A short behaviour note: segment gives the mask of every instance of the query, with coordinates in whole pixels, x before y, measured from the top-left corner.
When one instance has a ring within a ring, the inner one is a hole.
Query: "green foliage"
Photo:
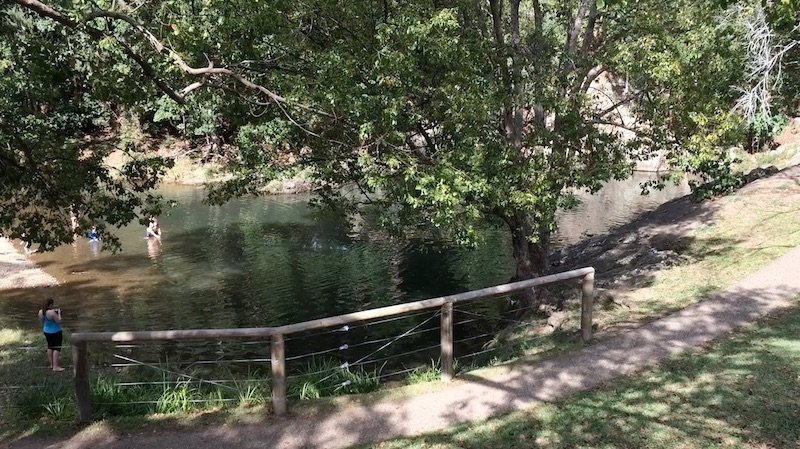
[[[785,31],[794,27],[797,25],[798,14],[800,13],[800,1],[796,0],[779,0],[768,2],[768,18],[773,25],[780,31]]]
[[[25,419],[35,421],[40,419],[61,421],[75,417],[75,409],[74,400],[71,393],[70,386],[64,382],[60,382],[56,381],[45,381],[44,385],[39,386],[27,387],[14,397],[15,406],[20,416]]]
[[[139,416],[149,414],[154,407],[147,401],[156,401],[156,391],[140,386],[121,386],[117,377],[102,375],[93,379],[91,389],[92,396],[91,401],[94,415],[101,418],[115,416]]]
[[[155,411],[159,413],[169,414],[174,413],[185,413],[198,408],[193,402],[199,397],[199,390],[185,382],[179,382],[164,386],[161,395],[157,400]]]
[[[597,191],[605,181],[628,176],[635,161],[665,150],[674,165],[720,183],[721,192],[733,186],[723,169],[725,148],[734,138],[727,115],[743,72],[742,32],[719,19],[733,2],[600,1],[574,30],[577,2],[516,2],[432,1],[375,3],[359,0],[342,9],[340,1],[272,2],[269,7],[241,0],[196,3],[173,0],[145,3],[134,9],[112,2],[98,5],[82,0],[58,5],[68,17],[79,18],[98,8],[112,8],[147,28],[168,50],[156,50],[128,21],[110,17],[87,20],[83,27],[67,28],[15,6],[4,6],[3,13],[17,21],[4,24],[3,35],[18,36],[20,45],[4,45],[0,69],[13,75],[1,84],[19,96],[41,86],[66,86],[76,78],[80,88],[47,97],[49,106],[66,110],[58,119],[32,110],[15,118],[12,132],[0,135],[0,147],[13,148],[14,161],[26,162],[22,154],[35,138],[75,162],[86,152],[68,139],[106,115],[65,109],[91,104],[63,100],[73,91],[92,101],[136,107],[149,125],[167,127],[188,136],[215,136],[237,144],[239,150],[227,168],[232,178],[210,189],[209,200],[216,204],[239,195],[261,192],[270,180],[305,169],[323,204],[357,213],[365,202],[378,206],[379,221],[397,233],[426,231],[469,246],[477,242],[477,226],[488,221],[505,224],[512,233],[519,277],[547,271],[548,241],[556,226],[556,210],[573,204],[575,190]],[[153,186],[165,161],[156,160],[122,171],[126,182],[111,180],[97,159],[87,166],[85,181],[76,185],[54,175],[53,189],[69,194],[41,204],[57,216],[25,216],[14,207],[0,218],[4,235],[19,236],[47,220],[54,222],[72,202],[86,207],[102,199],[111,206],[88,210],[92,220],[120,224],[156,207],[135,196]],[[625,137],[614,110],[598,105],[592,82],[600,71],[629,81],[630,92],[617,93],[637,124],[634,137]],[[142,82],[142,70],[128,54],[142,55],[163,88],[157,95],[153,82]],[[7,204],[25,204],[19,195],[29,177],[10,185]],[[52,237],[41,231],[32,237],[50,245],[69,240],[68,232]],[[24,72],[32,66],[51,79],[37,80]],[[1,139],[28,130],[27,140]],[[198,70],[182,70],[173,56]],[[222,71],[195,76],[202,67]],[[47,49],[51,60],[43,61],[38,49]],[[38,171],[47,164],[40,161],[31,165]],[[15,48],[29,48],[26,54],[13,53]],[[191,92],[180,102],[176,92]],[[86,192],[110,192],[96,198]]]
[[[710,116],[700,113],[693,114],[689,117],[691,125],[696,127],[697,131],[684,142],[685,147],[675,150],[671,157],[671,161],[674,167],[682,172],[692,175],[689,182],[692,189],[692,196],[697,201],[732,193],[743,184],[742,174],[734,172],[732,166],[736,161],[723,149],[727,143],[741,141],[741,120],[732,113],[728,112]]]
[[[267,404],[271,401],[271,392],[263,385],[246,382],[236,382],[236,386],[238,405],[242,407],[249,407]]]
[[[6,2],[0,6],[0,102],[0,235],[12,238],[24,238],[47,250],[74,239],[69,219],[71,210],[78,213],[81,231],[96,224],[112,249],[117,241],[105,228],[127,223],[160,207],[158,197],[142,195],[128,178],[115,176],[102,162],[109,149],[109,143],[86,138],[84,134],[94,132],[109,124],[113,109],[109,101],[121,102],[123,93],[126,101],[137,100],[142,91],[126,74],[127,82],[115,83],[113,91],[105,85],[109,72],[100,77],[98,68],[114,58],[99,52],[86,34],[68,32],[51,21]],[[132,180],[140,186],[153,186],[162,170],[154,167],[164,160],[152,160],[148,164],[153,170],[132,170],[137,177],[145,173],[152,178]],[[122,146],[132,148],[131,132],[136,126],[130,126],[122,136]],[[138,118],[132,116],[127,123],[134,124]],[[116,62],[127,66],[125,59]]]
[[[693,179],[689,181],[692,188],[692,196],[695,201],[700,201],[718,196],[729,194],[745,183],[740,173],[734,173],[731,168],[734,161],[726,157],[722,159],[713,156],[706,158],[696,158],[692,161],[696,168],[696,172],[700,180]]]
[[[767,150],[771,149],[775,140],[780,134],[788,123],[788,119],[784,114],[765,116],[763,114],[755,117],[753,121],[749,125],[746,135],[748,140],[747,145],[748,149],[752,152]]]

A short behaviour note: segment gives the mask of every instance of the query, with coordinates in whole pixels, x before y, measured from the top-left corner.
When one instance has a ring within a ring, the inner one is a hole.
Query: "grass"
[[[307,366],[303,373],[299,374],[296,378],[289,381],[287,387],[287,397],[306,400],[311,399],[318,399],[322,397],[373,392],[380,387],[380,370],[366,370],[360,367],[342,367],[336,361],[327,359],[322,360],[314,359]]]
[[[800,143],[796,142],[787,144],[782,147],[775,150],[753,153],[751,154],[742,149],[735,150],[735,155],[741,162],[735,164],[734,168],[739,171],[746,173],[756,168],[763,167],[774,166],[780,169],[786,168],[800,149]]]
[[[602,327],[625,321],[640,320],[683,308],[731,285],[766,265],[800,244],[800,195],[787,193],[765,197],[760,195],[729,197],[717,200],[719,207],[712,220],[687,235],[675,250],[682,261],[677,265],[656,273],[646,286],[622,294],[619,298],[628,306],[598,310],[596,322]]]
[[[407,384],[411,385],[437,381],[441,379],[441,368],[439,360],[431,360],[431,365],[418,368],[408,373],[405,380]]]
[[[452,428],[444,432],[384,442],[370,447],[386,449],[527,448],[675,448],[732,448],[751,449],[800,447],[800,313],[800,309],[795,308],[721,341],[705,352],[687,353],[664,363],[661,367],[617,382],[611,385],[564,400],[539,406],[530,411],[515,413],[499,418]]]
[[[0,332],[0,409],[3,424],[0,428],[0,442],[22,433],[70,431],[77,419],[72,375],[69,370],[62,373],[52,373],[46,366],[43,336],[35,332],[3,328]],[[145,379],[137,369],[130,373],[106,373],[103,368],[94,368],[92,375],[92,411],[95,419],[119,418],[135,418],[127,422],[145,423],[166,415],[184,415],[206,411],[229,410],[231,415],[238,415],[237,409],[266,408],[270,400],[269,378],[262,382],[234,382],[233,387],[223,388],[207,384],[192,384],[169,378]],[[125,380],[161,380],[160,384],[124,386],[119,383]],[[62,365],[71,366],[69,347],[62,352]],[[249,373],[241,373],[247,377],[258,377]],[[69,345],[68,334],[64,345]]]

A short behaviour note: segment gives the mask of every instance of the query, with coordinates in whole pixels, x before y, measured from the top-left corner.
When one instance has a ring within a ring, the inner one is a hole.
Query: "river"
[[[61,283],[49,290],[18,290],[6,292],[0,306],[3,326],[37,328],[35,314],[43,295],[53,295],[64,311],[64,318],[71,331],[100,331],[247,327],[279,325],[470,290],[508,281],[514,268],[506,229],[486,228],[484,242],[472,251],[424,241],[400,242],[385,238],[370,238],[353,231],[342,220],[318,213],[307,205],[308,196],[280,196],[236,199],[222,206],[204,206],[201,188],[170,186],[160,192],[180,205],[159,218],[164,233],[161,241],[144,238],[144,227],[136,225],[120,229],[121,253],[102,252],[99,244],[82,239],[51,252],[30,254],[30,258]],[[594,196],[584,196],[580,207],[560,213],[558,233],[553,237],[556,247],[572,244],[588,235],[599,234],[688,191],[684,183],[641,197],[639,183],[653,175],[639,172],[629,180],[610,183]],[[409,324],[401,321],[393,332]],[[500,312],[493,310],[486,314],[494,316]]]

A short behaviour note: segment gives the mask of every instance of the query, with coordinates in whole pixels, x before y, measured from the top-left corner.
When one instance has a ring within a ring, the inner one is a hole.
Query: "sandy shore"
[[[46,273],[39,268],[22,253],[15,248],[11,241],[4,238],[0,238],[0,291],[4,290],[22,288],[47,287],[58,285],[58,281],[52,276]]]

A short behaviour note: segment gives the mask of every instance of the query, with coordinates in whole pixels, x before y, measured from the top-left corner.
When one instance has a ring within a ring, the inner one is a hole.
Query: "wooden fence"
[[[441,378],[449,381],[453,376],[453,304],[500,296],[543,285],[582,277],[581,329],[583,342],[591,341],[594,282],[594,268],[588,267],[574,270],[517,282],[504,284],[477,290],[419,301],[373,309],[276,327],[150,331],[131,331],[88,333],[75,333],[71,336],[74,360],[75,394],[79,420],[84,423],[91,420],[90,384],[88,354],[88,342],[130,342],[176,340],[271,338],[272,403],[275,415],[284,415],[287,410],[284,338],[288,335],[375,319],[406,314],[412,312],[436,308],[441,308]]]

